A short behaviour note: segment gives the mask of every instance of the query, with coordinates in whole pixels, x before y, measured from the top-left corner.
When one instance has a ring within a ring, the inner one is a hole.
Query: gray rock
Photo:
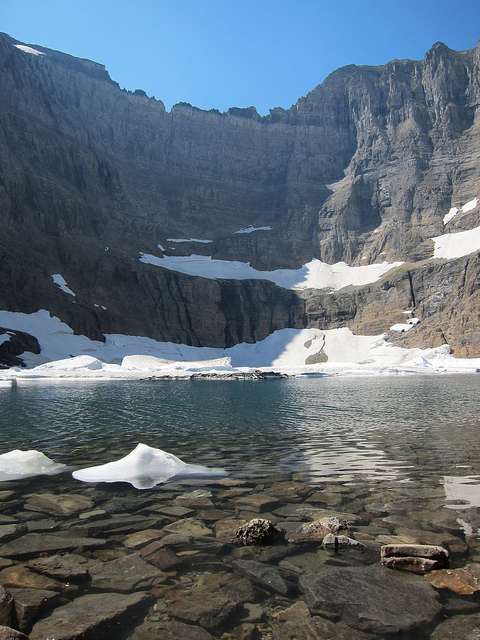
[[[68,516],[82,512],[89,511],[94,507],[93,502],[90,498],[73,493],[69,494],[59,494],[41,493],[32,495],[27,501],[24,506],[25,510],[41,512],[56,516]]]
[[[355,548],[359,549],[361,548],[365,548],[365,545],[361,542],[344,535],[335,535],[329,532],[324,538],[322,544],[323,547],[329,549],[350,548],[354,549]]]
[[[234,560],[231,565],[238,574],[250,580],[256,584],[270,592],[278,593],[283,596],[291,595],[295,591],[295,587],[289,579],[291,577],[284,571],[253,560]]]
[[[136,593],[128,595],[115,593],[85,595],[64,606],[58,608],[48,617],[36,623],[29,635],[30,640],[44,640],[48,638],[55,638],[55,640],[83,640],[87,638],[95,638],[99,640],[114,638],[119,624],[132,624],[134,617],[143,612],[146,605],[152,601],[152,596],[145,593]]]
[[[435,618],[441,609],[436,591],[423,580],[407,574],[392,572],[380,566],[359,567],[334,569],[318,576],[314,574],[305,575],[300,578],[299,584],[311,612],[329,618],[338,619],[355,628],[378,634],[406,632],[431,623]]]
[[[234,580],[221,587],[220,592],[231,600],[240,603],[250,602],[254,603],[263,599],[264,593],[254,585],[251,581],[245,578],[241,578],[237,580]]]
[[[26,562],[25,566],[35,571],[57,578],[67,580],[82,580],[88,577],[88,570],[93,561],[77,554],[67,554],[55,555],[44,558],[36,558]]]

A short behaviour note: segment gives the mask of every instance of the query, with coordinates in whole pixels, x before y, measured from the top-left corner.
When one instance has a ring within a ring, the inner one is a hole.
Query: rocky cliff
[[[201,346],[223,346],[256,341],[283,327],[349,327],[360,333],[384,333],[407,307],[425,321],[415,334],[400,337],[403,342],[425,346],[447,342],[461,355],[480,355],[478,282],[480,268],[478,254],[447,261],[431,260],[434,236],[480,226],[480,207],[461,212],[444,226],[444,214],[480,195],[480,48],[456,53],[438,42],[421,61],[394,61],[382,67],[351,66],[338,70],[288,110],[276,108],[263,118],[253,108],[206,112],[181,103],[167,113],[161,101],[120,89],[101,65],[33,45],[33,53],[5,34],[0,37],[0,309],[30,313],[44,307],[78,332],[100,340],[106,333],[121,333]],[[139,251],[159,256],[201,254],[217,259],[249,262],[258,269],[298,268],[315,257],[330,264],[343,260],[353,266],[398,260],[407,264],[375,284],[334,294],[318,291],[291,292],[264,280],[207,280],[139,262]],[[52,281],[52,274],[61,274],[75,295],[68,294]]]

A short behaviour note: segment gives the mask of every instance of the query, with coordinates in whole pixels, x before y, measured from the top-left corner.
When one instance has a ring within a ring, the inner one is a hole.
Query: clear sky
[[[255,0],[0,0],[0,30],[27,44],[37,44],[104,64],[113,80],[128,90],[141,89],[163,101],[168,109],[177,102],[189,102],[202,109],[255,106],[263,116],[274,106],[288,108],[336,69],[347,64],[383,64],[394,59],[421,59],[435,42],[442,41],[452,49],[461,50],[475,47],[480,36],[480,0]]]

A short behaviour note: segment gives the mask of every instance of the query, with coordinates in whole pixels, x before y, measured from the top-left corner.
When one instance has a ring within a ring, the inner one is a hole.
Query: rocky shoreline
[[[64,475],[2,484],[0,496],[0,639],[46,640],[151,639],[233,640],[327,638],[358,640],[396,638],[469,638],[468,633],[480,626],[480,562],[480,545],[476,536],[466,539],[450,509],[437,510],[432,522],[419,526],[413,498],[410,505],[385,490],[370,494],[361,483],[320,485],[300,481],[295,474],[250,480],[233,478],[187,480],[163,485],[159,490],[136,491],[124,484],[78,486]],[[436,565],[432,572],[418,562],[402,562],[394,569],[381,565],[381,556],[417,554],[415,544],[432,553],[441,546],[450,565]]]

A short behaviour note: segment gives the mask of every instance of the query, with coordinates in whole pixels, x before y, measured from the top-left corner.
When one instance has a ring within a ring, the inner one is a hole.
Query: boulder
[[[241,527],[236,531],[234,539],[237,543],[245,546],[259,544],[272,544],[278,536],[282,534],[283,532],[267,519],[253,519]]]

